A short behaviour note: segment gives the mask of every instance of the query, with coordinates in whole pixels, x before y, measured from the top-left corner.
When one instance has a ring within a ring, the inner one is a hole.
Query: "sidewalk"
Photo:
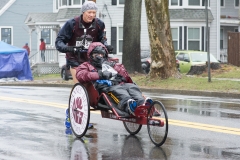
[[[185,90],[170,90],[158,88],[148,88],[140,86],[139,86],[142,91],[145,92],[149,92],[163,94],[171,94],[182,95],[201,96],[212,97],[227,98],[240,99],[240,93],[235,93],[221,92],[207,91],[203,91]],[[66,81],[64,81],[60,78],[54,78],[50,79],[39,80],[27,81],[20,81],[0,83],[0,86],[26,86],[45,87],[66,87],[71,88],[73,85],[74,84],[72,80]],[[238,81],[240,81],[239,79],[235,79]],[[235,80],[233,79],[228,79],[231,80]],[[227,79],[222,79],[225,80]]]

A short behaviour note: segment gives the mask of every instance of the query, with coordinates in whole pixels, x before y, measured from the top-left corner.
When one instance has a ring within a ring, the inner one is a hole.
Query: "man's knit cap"
[[[81,12],[83,13],[88,10],[96,10],[97,12],[98,8],[95,2],[91,1],[87,1],[83,3],[85,4],[82,5]]]

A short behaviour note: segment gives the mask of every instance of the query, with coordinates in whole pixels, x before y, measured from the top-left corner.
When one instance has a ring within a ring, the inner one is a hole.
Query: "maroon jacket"
[[[100,45],[104,47],[107,53],[108,54],[107,50],[103,44],[99,42],[95,42],[90,45],[88,50],[87,55],[89,59],[89,61],[87,62],[85,62],[78,66],[76,70],[76,77],[80,83],[87,83],[87,82],[99,80],[99,77],[97,69],[92,65],[91,66],[90,59],[90,54],[95,47]],[[132,81],[128,73],[123,65],[119,63],[116,63],[113,67],[118,73],[119,74],[125,78],[127,82],[131,83]],[[109,59],[108,61],[110,61]],[[108,58],[108,55],[107,56]]]

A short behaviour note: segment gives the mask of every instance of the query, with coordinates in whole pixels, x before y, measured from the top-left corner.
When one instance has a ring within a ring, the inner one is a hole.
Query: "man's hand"
[[[112,77],[112,73],[108,71],[103,71],[102,73],[102,70],[99,70],[98,72],[100,80],[108,80]]]
[[[78,48],[71,46],[67,46],[66,51],[66,52],[70,52],[76,54],[81,53],[85,53],[86,51],[87,50],[82,50],[82,48]]]
[[[67,46],[65,50],[67,51],[65,52],[69,52],[74,53],[74,47],[72,46]]]
[[[114,48],[114,47],[110,45],[106,45],[106,47],[109,53],[113,53],[112,52]]]

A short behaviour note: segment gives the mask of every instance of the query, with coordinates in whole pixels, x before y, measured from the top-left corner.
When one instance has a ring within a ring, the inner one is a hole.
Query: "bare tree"
[[[169,16],[168,4],[168,0],[145,0],[146,13],[147,15],[148,29],[150,42],[151,52],[151,60],[152,58],[150,73],[150,78],[156,78],[160,77],[162,79],[166,79],[170,77],[179,77],[179,73],[176,68],[176,60],[173,47]]]
[[[129,1],[125,1],[124,14],[123,36],[123,49],[122,62],[129,73],[134,73],[135,71],[140,72],[142,72],[140,56],[140,45],[141,25],[141,10],[142,0],[127,0]]]

